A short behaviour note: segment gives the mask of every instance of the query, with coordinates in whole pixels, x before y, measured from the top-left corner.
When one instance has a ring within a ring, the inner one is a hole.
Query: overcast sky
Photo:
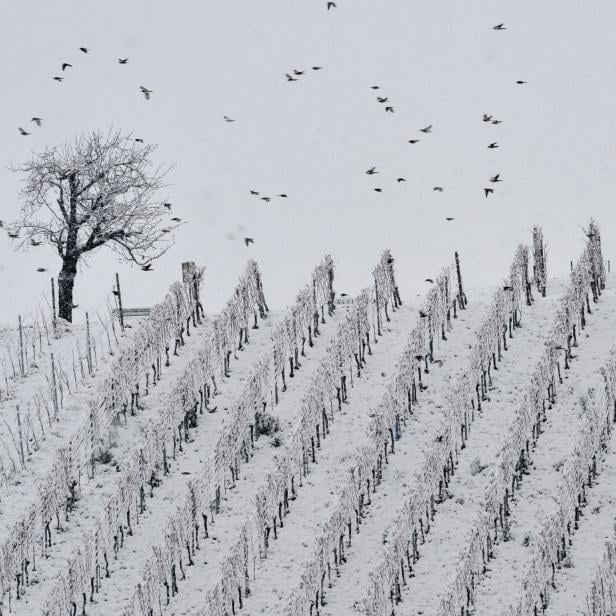
[[[206,309],[218,310],[230,293],[248,258],[255,258],[263,270],[265,291],[272,306],[288,305],[323,254],[331,253],[337,266],[337,290],[353,294],[366,285],[381,249],[390,248],[396,260],[402,297],[425,292],[424,278],[436,272],[458,248],[469,285],[494,284],[502,280],[517,242],[529,241],[532,224],[542,223],[548,244],[550,274],[564,274],[582,246],[581,227],[593,214],[602,226],[606,257],[612,252],[616,187],[616,57],[614,53],[615,3],[604,0],[591,3],[569,0],[535,2],[400,0],[337,0],[337,8],[327,11],[325,0],[127,1],[4,1],[0,23],[1,83],[0,112],[0,219],[11,221],[19,207],[19,176],[7,170],[44,147],[63,142],[84,131],[115,127],[158,146],[156,163],[173,165],[161,197],[174,203],[174,213],[189,222],[175,233],[176,246],[147,273],[118,262],[106,249],[94,254],[76,282],[76,301],[82,309],[95,305],[111,287],[113,272],[120,272],[128,306],[149,305],[162,298],[168,284],[179,276],[182,259],[206,265]],[[5,234],[0,234],[0,321],[14,321],[18,312],[27,312],[49,286],[49,275],[35,272],[42,265],[57,273],[61,262],[48,247],[17,254]],[[275,198],[268,204],[249,194],[251,188],[271,197],[286,192],[288,199]],[[396,113],[386,113],[375,95],[387,96]],[[289,84],[284,75],[296,68],[307,73]],[[504,121],[497,126],[481,122],[484,112]],[[150,101],[145,101],[138,86],[154,90]],[[73,64],[58,84],[62,61]],[[41,129],[29,122],[32,115],[45,118]],[[498,172],[504,182],[492,185],[487,180]],[[496,192],[486,199],[482,188],[493,185]],[[491,28],[502,21],[508,29],[496,32]],[[253,237],[256,243],[246,248],[243,237]],[[432,123],[431,135],[417,132]],[[129,57],[128,65],[118,65],[119,57]],[[379,175],[363,173],[376,165]],[[33,135],[19,136],[20,125]],[[486,148],[494,140],[500,148]]]

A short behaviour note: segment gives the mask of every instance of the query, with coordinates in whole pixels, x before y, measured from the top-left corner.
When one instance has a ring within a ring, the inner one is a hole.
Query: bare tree
[[[59,301],[59,316],[72,322],[73,292],[78,263],[89,253],[105,245],[119,254],[122,259],[143,266],[165,253],[170,246],[167,234],[175,227],[166,223],[163,217],[168,212],[161,202],[156,201],[156,193],[161,187],[165,172],[153,165],[150,158],[156,146],[141,143],[112,129],[105,133],[97,131],[80,136],[62,146],[55,146],[33,156],[29,162],[12,170],[25,174],[21,194],[23,201],[18,220],[12,224],[12,231],[20,234],[22,249],[41,241],[53,245],[62,260],[62,267],[58,277]]]

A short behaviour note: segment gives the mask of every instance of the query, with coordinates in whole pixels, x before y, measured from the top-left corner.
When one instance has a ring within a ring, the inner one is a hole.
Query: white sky
[[[259,261],[270,305],[278,307],[292,302],[311,269],[327,251],[335,257],[338,290],[353,294],[364,286],[382,248],[393,250],[403,298],[425,291],[424,277],[435,274],[457,248],[461,252],[466,280],[472,285],[500,282],[518,241],[529,241],[532,224],[543,224],[548,245],[550,274],[564,274],[582,246],[581,226],[593,214],[601,224],[606,257],[611,257],[616,187],[616,57],[614,53],[615,3],[552,0],[539,2],[399,0],[337,0],[338,8],[327,12],[325,0],[121,1],[3,1],[0,25],[2,95],[0,99],[0,219],[11,220],[19,207],[19,177],[5,168],[24,161],[35,151],[89,129],[115,127],[158,144],[157,162],[173,165],[163,197],[175,203],[174,213],[190,222],[175,233],[176,245],[149,274],[116,262],[114,254],[101,249],[78,278],[75,302],[87,310],[111,288],[113,272],[120,271],[127,305],[146,305],[160,300],[186,258],[207,266],[206,309],[220,309],[249,256]],[[35,272],[37,266],[59,271],[59,258],[47,247],[16,254],[6,234],[0,234],[0,321],[14,321],[18,312],[27,312],[49,284],[49,275]],[[487,200],[482,193],[489,177],[500,172],[504,181]],[[273,196],[284,191],[290,198],[265,203],[248,194],[251,188]],[[64,61],[74,64],[61,84],[51,80]],[[283,74],[295,68],[308,71],[298,82],[288,83]],[[375,95],[387,95],[396,113],[385,113]],[[481,122],[483,112],[504,120],[498,127]],[[141,84],[155,91],[147,103],[138,89]],[[33,115],[45,118],[41,129],[28,122]],[[363,172],[374,164],[381,173],[370,177]],[[434,126],[432,135],[417,132],[428,123]],[[17,134],[19,125],[33,132],[28,138]],[[255,243],[246,249],[243,236],[254,237]],[[117,64],[118,57],[130,57],[127,66]],[[490,141],[498,141],[500,149],[487,150]],[[87,56],[78,51],[80,45],[92,48]],[[444,193],[432,192],[434,184],[444,186]],[[491,27],[505,21],[506,32]],[[228,125],[222,115],[229,115],[237,121]]]

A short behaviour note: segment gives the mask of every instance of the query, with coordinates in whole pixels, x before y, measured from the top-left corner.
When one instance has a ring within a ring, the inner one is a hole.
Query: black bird
[[[114,289],[112,289],[112,291],[113,295],[118,296],[120,295],[118,291]]]
[[[434,280],[430,278],[426,278],[425,281],[426,282],[433,284],[434,282]]]
[[[386,106],[385,109],[386,112],[389,112],[394,113],[394,109],[393,106]]]
[[[419,139],[410,139],[412,140],[408,140],[408,141],[410,144],[414,144],[420,141]]]
[[[170,233],[171,231],[171,229],[169,228],[163,228],[161,231],[161,232],[167,234],[165,233]]]
[[[502,120],[496,120],[496,119],[492,121],[492,124],[497,125],[503,122]]]
[[[405,178],[401,177],[400,177],[396,179],[398,183],[402,182],[406,182]]]
[[[142,271],[147,271],[145,272],[153,271],[152,268],[152,264],[150,263],[144,265],[142,265],[141,268]]]
[[[424,128],[420,129],[420,132],[427,133],[431,132],[432,128],[432,125],[429,125]]]
[[[494,193],[494,189],[490,188],[484,188],[485,197],[487,198],[489,194]]]
[[[119,60],[118,58],[118,63],[123,65],[128,63],[129,59],[130,58],[120,58]]]
[[[494,30],[505,30],[504,23],[501,23],[493,27]]]
[[[498,142],[493,142],[486,146],[490,149],[494,149],[499,147],[497,143]]]
[[[378,87],[380,86],[374,85],[370,87],[372,88],[370,89],[376,90],[381,89]]]
[[[448,221],[452,221],[456,219],[453,217],[446,217],[447,218],[444,220]]]
[[[297,78],[294,77],[288,73],[285,73],[285,75],[287,79],[287,81],[297,81]]]
[[[377,97],[377,101],[380,103],[383,103],[388,102],[388,98],[386,97]]]
[[[79,48],[82,52],[87,54],[89,52],[89,48],[81,47]]]
[[[14,232],[8,231],[8,236],[13,239],[15,239],[19,237],[19,232]]]
[[[246,246],[250,246],[248,245],[255,242],[254,241],[253,239],[249,237],[245,237],[244,240]]]
[[[37,123],[35,124],[40,127],[42,124],[42,118],[36,117],[32,117],[31,120],[31,122]]]
[[[143,143],[145,141],[141,138],[135,138],[134,141],[139,143]]]
[[[322,67],[318,66],[314,66],[313,65],[312,70],[316,71],[318,70],[322,70]]]
[[[294,69],[293,72],[296,76],[304,75],[305,71],[300,71],[296,69]]]
[[[261,201],[262,200],[266,202],[270,202],[271,200],[271,198],[267,196],[263,196],[265,197],[261,197]]]
[[[66,68],[71,67],[72,69],[72,65],[69,63],[63,63],[62,66],[62,71],[65,71]]]
[[[177,217],[174,217],[170,219],[174,222],[181,222],[181,219]]]
[[[79,306],[80,305],[72,304],[72,309],[77,309]]]
[[[336,6],[335,2],[331,1],[328,1],[327,4],[327,10],[330,10],[332,8],[336,8]]]
[[[381,192],[383,191],[382,188],[376,188],[372,189],[376,192],[382,193]]]
[[[31,134],[23,129],[23,128],[20,127],[18,128],[20,135],[25,136],[27,136]]]
[[[377,174],[378,172],[377,170],[376,172],[376,167],[371,167],[373,168],[368,169],[365,173],[369,175]]]
[[[435,186],[434,188],[433,186],[433,191],[443,192],[444,190],[443,188],[439,186]]]
[[[489,122],[491,121],[493,116],[491,115],[483,114],[483,121],[485,122]]]
[[[500,179],[500,174],[496,174],[496,175],[491,178],[490,177],[490,182],[497,183],[495,182],[499,182],[503,181]]]
[[[508,291],[512,291],[513,289],[513,287],[509,285],[505,285],[504,287],[503,285],[503,290]]]
[[[521,84],[525,84],[527,83],[526,81],[518,80],[517,79],[516,84],[523,85]]]
[[[235,120],[231,118],[230,117],[225,115],[224,117],[223,115],[223,119],[228,123],[234,122]]]
[[[427,318],[429,315],[424,312],[420,310],[419,313],[420,318]],[[421,355],[420,358],[421,360]]]
[[[64,78],[58,76],[54,76],[56,77],[53,77],[53,79],[59,82],[62,82]]]
[[[250,190],[250,194],[253,195],[259,196],[259,192],[258,191]]]
[[[289,195],[283,193],[278,195],[278,196],[282,198],[287,198],[288,196]]]
[[[41,273],[44,272],[48,271],[47,268],[40,267],[36,269],[36,271]]]
[[[153,91],[150,90],[143,86],[139,86],[141,91],[144,95],[146,100],[150,100],[150,96]]]
[[[163,206],[170,211],[172,206],[173,205],[169,202],[165,202],[164,201]]]

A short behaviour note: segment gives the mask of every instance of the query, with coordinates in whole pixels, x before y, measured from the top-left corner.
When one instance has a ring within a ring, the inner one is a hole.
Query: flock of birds
[[[377,102],[383,106],[385,113],[395,113],[395,109],[388,96],[383,96],[379,93],[376,97]],[[306,70],[293,69],[285,74],[287,82],[296,82],[307,74]],[[250,194],[267,203],[271,202],[273,197],[266,195],[262,195],[259,191],[251,189]],[[501,124],[502,120],[494,118],[491,114],[483,114],[483,122],[495,125]],[[147,102],[150,99],[154,91],[142,85],[138,87]],[[433,127],[432,123],[418,130],[423,136],[432,133]],[[503,181],[498,173],[488,179],[492,185]],[[67,61],[61,64],[62,75],[68,69],[72,69],[73,65]],[[38,127],[42,126],[43,118],[35,116],[30,121]],[[495,188],[487,186],[482,189],[486,198],[494,192]],[[378,174],[377,166],[373,166],[364,172],[370,176]],[[328,11],[337,7],[336,3],[330,0],[325,3]],[[493,30],[498,31],[506,30],[505,24],[501,23],[493,26]],[[19,135],[28,136],[32,134],[22,127],[18,127]],[[421,141],[420,136],[408,139],[408,143],[414,145]],[[116,59],[119,65],[126,65],[129,61],[129,57]],[[247,247],[254,243],[254,239],[250,237],[244,237],[244,242]],[[152,271],[152,263],[140,266],[142,270],[147,272]],[[487,147],[492,150],[499,147],[498,141],[492,141]],[[442,192],[446,189],[442,186],[437,185],[433,187],[433,192]],[[18,238],[18,233],[7,230],[9,237],[13,239]],[[225,122],[230,123],[236,122],[233,118],[225,115],[223,118]],[[91,50],[85,46],[78,49],[84,54],[88,54]],[[53,80],[62,83],[64,76],[53,76]],[[30,242],[32,246],[38,246],[43,243],[32,239]],[[322,70],[322,66],[312,66],[311,70],[316,72]],[[383,193],[383,187],[374,187],[373,192]],[[275,197],[285,199],[289,196],[285,193],[280,193]],[[371,90],[376,91],[381,90],[379,85],[372,85]],[[171,211],[171,202],[162,203],[167,209]],[[396,182],[401,183],[407,180],[403,177],[397,177]],[[48,268],[38,267],[37,272],[46,272]],[[162,233],[171,233],[171,228],[163,228]],[[171,221],[178,223],[182,220],[174,216]],[[520,85],[528,83],[518,79],[515,84]],[[449,222],[456,219],[449,216],[444,219]],[[136,137],[135,142],[143,143],[143,139]],[[0,220],[0,229],[4,226],[3,221]]]

